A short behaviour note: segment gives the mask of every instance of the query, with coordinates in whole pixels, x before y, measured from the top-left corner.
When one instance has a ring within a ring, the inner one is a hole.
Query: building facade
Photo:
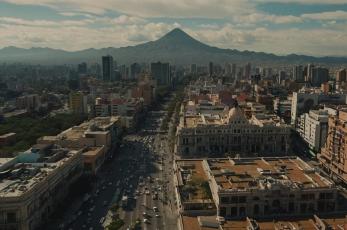
[[[335,180],[343,183],[347,185],[347,124],[347,112],[346,108],[337,109],[336,115],[329,115],[329,124],[328,134],[326,142],[324,146],[321,150],[321,152],[318,156],[319,161],[321,165],[331,176]]]
[[[325,143],[327,137],[328,129],[328,112],[324,110],[312,110],[308,113],[306,113],[300,116],[299,122],[298,129],[300,135],[305,141],[309,146],[310,148],[316,152],[319,152],[321,148]]]
[[[181,116],[179,125],[177,129],[176,138],[176,148],[177,154],[186,157],[193,157],[199,155],[209,155],[229,153],[248,154],[285,155],[290,154],[290,128],[286,125],[277,123],[270,120],[261,120],[253,116],[249,121],[238,106],[233,108],[224,116],[216,114],[212,115],[203,114],[197,115],[192,115],[186,114]]]
[[[187,160],[176,160],[175,172],[177,177],[180,210],[183,215],[188,214],[206,215],[207,212],[216,211],[215,215],[229,220],[234,219],[243,219],[247,217],[258,218],[303,217],[310,215],[319,214],[328,214],[337,213],[340,208],[337,203],[338,190],[332,182],[316,173],[315,170],[298,157],[255,157],[251,158],[223,158]],[[195,194],[201,193],[199,204],[197,199],[191,200],[186,200],[189,192],[185,187],[187,180],[193,185],[195,178],[199,178],[200,184],[208,183],[213,202],[209,201],[209,196],[204,195],[206,190],[204,186],[196,188]],[[194,200],[197,204],[194,206],[189,206]]]
[[[36,147],[18,156],[6,170],[1,172],[0,193],[0,229],[5,230],[35,230],[51,216],[56,208],[63,200],[69,192],[70,185],[78,179],[82,175],[83,167],[82,151],[69,150],[54,146],[47,146],[41,145],[40,147]]]

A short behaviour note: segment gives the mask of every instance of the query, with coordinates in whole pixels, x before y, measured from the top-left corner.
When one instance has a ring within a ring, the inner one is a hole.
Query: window
[[[245,196],[241,196],[240,198],[239,196],[239,203],[245,203],[246,201],[246,197]]]
[[[246,208],[244,207],[240,207],[239,210],[239,216],[245,216],[246,214]]]
[[[255,215],[259,215],[259,205],[257,204],[255,204],[253,210],[253,214]]]
[[[8,212],[7,215],[7,223],[16,223],[17,222],[16,217],[16,213],[14,212]]]
[[[221,207],[219,212],[219,216],[224,216],[222,217],[226,216],[226,207]]]
[[[228,203],[229,201],[228,197],[221,197],[221,203]]]

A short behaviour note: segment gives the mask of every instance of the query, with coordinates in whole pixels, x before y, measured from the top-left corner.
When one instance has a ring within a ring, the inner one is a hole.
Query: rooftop
[[[182,216],[182,222],[184,230],[213,230],[217,229],[224,230],[242,230],[246,229],[269,230],[306,230],[329,229],[343,230],[347,229],[347,217],[325,218],[320,218],[316,216],[298,219],[290,219],[268,220],[259,220],[247,219],[235,221],[226,221],[222,224],[217,227],[207,227],[212,226],[218,223],[215,216],[202,216],[194,217]],[[201,219],[204,219],[205,221],[201,223]],[[247,228],[252,226],[254,228]]]
[[[176,161],[178,168],[184,171],[184,166],[190,165],[194,165],[192,172],[193,172],[192,176],[199,175],[205,179],[205,175],[211,174],[211,179],[215,181],[218,186],[219,191],[228,192],[255,190],[269,190],[278,188],[289,189],[302,189],[332,187],[333,183],[319,175],[316,171],[298,157],[268,157],[264,158],[260,157],[254,158],[230,158],[198,160],[180,160]],[[210,170],[210,174],[206,172]]]
[[[68,150],[55,145],[48,146],[50,147],[45,146],[45,149],[30,149],[27,151],[18,155],[15,159],[11,161],[11,165],[10,165],[0,172],[0,199],[3,197],[16,197],[20,196],[24,194],[28,191],[35,188],[35,186],[43,181],[56,170],[60,170],[61,167],[72,157],[80,151],[74,150]]]

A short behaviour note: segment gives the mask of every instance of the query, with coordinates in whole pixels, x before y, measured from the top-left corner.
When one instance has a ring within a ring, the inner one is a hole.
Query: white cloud
[[[114,23],[123,25],[136,24],[141,24],[146,22],[146,20],[142,18],[138,17],[135,17],[126,15],[122,15],[114,19],[113,20]]]
[[[246,15],[244,16],[240,16],[234,17],[234,20],[240,23],[249,23],[254,24],[262,22],[269,22],[277,24],[299,23],[303,22],[302,18],[296,16],[288,15],[284,16],[278,15],[270,15],[262,13],[254,13],[252,14]]]
[[[347,12],[345,11],[331,11],[329,12],[314,13],[308,14],[304,14],[300,16],[303,18],[315,20],[347,20]]]
[[[121,12],[125,14],[143,17],[206,17],[217,18],[224,17],[231,14],[252,13],[254,8],[250,6],[255,5],[248,0],[234,0],[231,2],[228,0],[177,0],[173,1],[153,0],[126,0],[128,1],[120,0],[73,0],[75,1],[67,0],[5,0],[5,1],[16,4],[29,5],[41,5],[50,7],[62,11],[70,11],[84,12],[96,14],[103,14],[108,10]]]
[[[87,20],[64,20],[60,21],[42,20],[27,20],[19,18],[7,17],[0,17],[0,23],[5,24],[15,25],[32,26],[44,27],[48,27],[75,26],[84,26],[92,22],[93,21]]]

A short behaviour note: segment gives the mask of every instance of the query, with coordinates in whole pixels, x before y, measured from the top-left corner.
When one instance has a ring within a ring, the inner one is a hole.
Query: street
[[[97,175],[96,183],[91,192],[87,193],[82,197],[79,206],[66,211],[63,223],[52,229],[65,229],[69,230],[82,229],[94,230],[103,229],[111,223],[113,218],[111,210],[116,204],[118,207],[117,214],[119,218],[124,221],[124,225],[119,229],[152,229],[156,230],[177,229],[177,221],[178,216],[175,204],[174,197],[172,166],[173,162],[173,154],[169,150],[167,135],[158,132],[162,120],[165,115],[165,111],[157,111],[149,114],[141,131],[124,137],[121,145],[114,157],[107,159]]]

